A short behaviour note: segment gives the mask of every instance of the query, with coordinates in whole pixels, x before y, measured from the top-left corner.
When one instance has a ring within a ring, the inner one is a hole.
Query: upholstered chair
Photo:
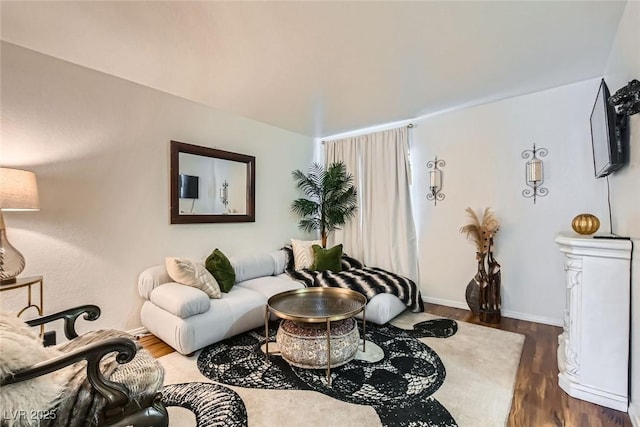
[[[160,391],[164,377],[164,371],[160,364],[127,333],[114,330],[91,331],[78,337],[75,327],[76,321],[80,315],[91,322],[100,316],[100,309],[93,305],[86,305],[24,322],[12,314],[0,312],[0,413],[2,426],[98,426],[104,425],[125,426],[168,426],[168,416],[165,408],[160,402]],[[55,346],[45,347],[37,333],[31,328],[56,320],[64,320],[64,331],[68,341]]]

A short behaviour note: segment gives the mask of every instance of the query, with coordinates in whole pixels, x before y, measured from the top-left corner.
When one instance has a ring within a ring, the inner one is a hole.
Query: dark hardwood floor
[[[526,336],[525,342],[518,371],[511,410],[508,425],[512,427],[535,427],[552,426],[585,427],[615,426],[632,427],[629,417],[626,413],[614,410],[569,397],[559,388],[557,378],[558,371],[556,362],[557,338],[562,330],[557,327],[504,317],[499,325],[483,325],[507,331],[519,333]],[[482,324],[470,311],[426,303],[426,312],[436,315],[476,324]],[[173,352],[172,348],[154,336],[140,337],[141,344],[157,358]]]

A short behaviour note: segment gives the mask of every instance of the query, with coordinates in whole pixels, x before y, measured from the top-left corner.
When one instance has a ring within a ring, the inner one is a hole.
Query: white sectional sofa
[[[138,282],[139,293],[145,301],[141,310],[141,322],[152,333],[182,354],[189,354],[210,344],[257,327],[264,325],[265,306],[268,298],[278,293],[304,287],[301,283],[293,280],[285,273],[286,255],[283,250],[251,256],[235,257],[229,258],[236,274],[236,283],[228,293],[223,293],[221,299],[211,299],[201,290],[173,282],[163,264],[149,267],[140,274]],[[366,321],[384,324],[406,309],[405,304],[396,296],[389,294],[380,294],[373,297],[366,306]]]

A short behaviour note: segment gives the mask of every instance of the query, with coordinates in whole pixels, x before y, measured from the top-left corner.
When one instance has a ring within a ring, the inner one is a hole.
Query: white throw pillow
[[[294,259],[294,264],[295,270],[306,269],[310,268],[314,261],[314,258],[312,248],[313,245],[322,245],[320,240],[307,241],[291,239],[293,253]]]
[[[3,412],[1,425],[12,415],[27,410],[27,416],[8,421],[8,425],[35,426],[40,425],[38,417],[28,418],[28,412],[42,412],[53,409],[61,396],[65,386],[69,379],[70,371],[66,368],[48,374],[40,376],[30,380],[0,387],[0,407]],[[58,351],[50,348],[45,348],[36,333],[14,314],[10,313],[0,313],[0,341],[1,345],[0,358],[0,379],[20,370],[62,354]]]
[[[200,289],[213,299],[219,299],[221,296],[220,288],[218,283],[211,273],[206,269],[204,265],[182,258],[166,257],[165,262],[166,268],[169,275],[175,282]]]

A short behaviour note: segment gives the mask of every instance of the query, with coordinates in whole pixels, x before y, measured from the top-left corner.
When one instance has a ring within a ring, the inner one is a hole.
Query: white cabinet
[[[570,396],[626,412],[628,407],[629,326],[630,318],[630,270],[631,244],[630,240],[610,239],[596,239],[590,236],[581,236],[570,233],[561,233],[555,240],[565,257],[566,285],[567,291],[563,333],[559,337],[558,357],[559,385]]]

